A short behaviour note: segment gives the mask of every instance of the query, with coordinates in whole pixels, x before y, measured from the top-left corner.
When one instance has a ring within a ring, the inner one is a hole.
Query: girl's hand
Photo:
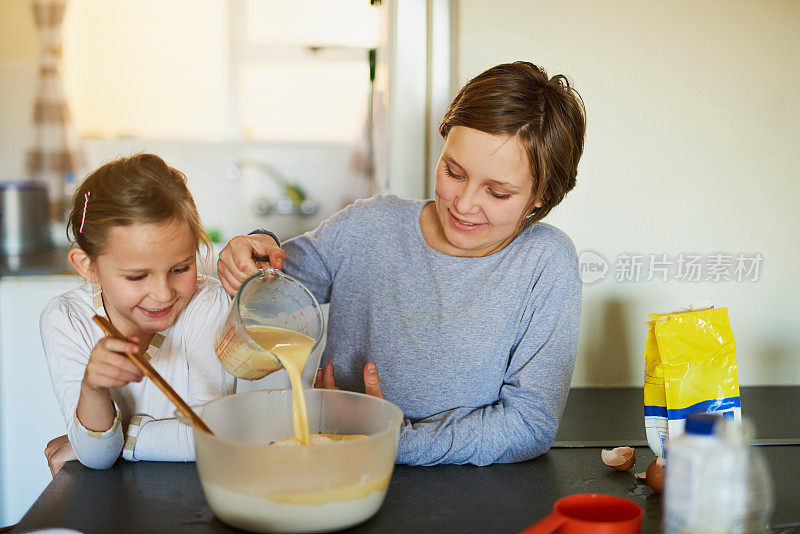
[[[230,295],[234,295],[243,282],[258,271],[258,266],[252,256],[268,257],[271,268],[282,269],[286,254],[284,250],[280,248],[272,237],[264,234],[255,234],[245,236],[237,236],[230,240],[220,253],[217,268],[217,274],[225,289]]]
[[[370,360],[365,366],[363,374],[366,394],[380,398],[384,398],[381,389],[376,364]],[[315,378],[314,387],[322,389],[340,389],[335,386],[333,374],[334,368],[332,362],[329,362],[325,369],[318,369]]]
[[[53,477],[58,473],[67,461],[78,460],[66,435],[62,435],[52,440],[48,443],[44,452],[48,462],[48,466]]]
[[[135,353],[139,352],[138,338],[132,336],[128,342],[106,337],[97,342],[91,353],[84,375],[82,386],[92,391],[106,390],[121,387],[131,382],[140,382],[144,376],[137,366],[126,357],[123,352]]]

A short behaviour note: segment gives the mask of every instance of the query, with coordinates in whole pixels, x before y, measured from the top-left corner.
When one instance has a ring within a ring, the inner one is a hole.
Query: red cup
[[[643,514],[643,509],[632,501],[616,496],[604,494],[576,494],[559,499],[554,505],[553,511],[541,520],[522,531],[520,534],[543,534],[557,531],[560,534],[638,534],[641,530],[641,521]]]

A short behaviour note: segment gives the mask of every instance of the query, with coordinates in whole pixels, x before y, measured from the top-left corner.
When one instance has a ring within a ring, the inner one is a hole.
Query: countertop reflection
[[[55,247],[45,251],[37,253],[18,255],[0,255],[0,278],[10,276],[34,276],[57,275],[65,275],[76,274],[68,263],[66,258],[68,247]]]

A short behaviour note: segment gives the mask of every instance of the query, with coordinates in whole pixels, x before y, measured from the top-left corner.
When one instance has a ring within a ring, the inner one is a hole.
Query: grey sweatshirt
[[[518,462],[544,454],[552,445],[568,393],[576,353],[582,292],[576,253],[569,238],[552,226],[540,223],[522,233],[505,248],[486,257],[454,257],[435,251],[425,243],[418,220],[425,202],[383,195],[357,202],[334,215],[314,230],[286,242],[285,272],[303,281],[321,303],[330,302],[328,335],[321,366],[334,362],[336,385],[342,389],[363,392],[363,365],[375,360],[384,397],[401,408],[406,418],[401,429],[397,463],[420,465],[447,463],[484,465],[497,462]]]

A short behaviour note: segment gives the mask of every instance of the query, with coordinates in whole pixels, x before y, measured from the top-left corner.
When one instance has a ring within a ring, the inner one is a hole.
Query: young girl
[[[409,464],[517,462],[543,454],[552,445],[567,396],[576,355],[581,302],[581,284],[576,253],[570,239],[556,228],[540,222],[574,186],[584,142],[585,118],[582,100],[563,75],[549,77],[543,69],[526,61],[495,66],[469,81],[452,102],[439,128],[445,142],[436,170],[433,200],[412,200],[383,195],[358,202],[332,216],[313,231],[284,243],[282,250],[270,234],[235,237],[221,253],[217,271],[223,284],[232,293],[255,269],[252,254],[269,255],[271,264],[304,282],[321,303],[330,302],[327,338],[317,385],[326,388],[339,387],[384,397],[401,407],[407,419],[401,427],[397,462]]]
[[[141,154],[107,163],[89,175],[76,191],[68,224],[75,246],[68,252],[68,261],[88,283],[52,299],[41,314],[40,330],[53,387],[67,425],[67,434],[50,442],[45,453],[54,476],[66,461],[77,459],[87,467],[108,469],[121,454],[127,460],[189,461],[195,456],[191,430],[172,417],[174,408],[168,399],[123,353],[141,353],[186,402],[195,406],[234,392],[235,381],[218,362],[213,349],[213,337],[229,306],[229,298],[218,281],[196,273],[199,242],[209,245],[184,175],[153,154]],[[94,315],[106,316],[129,341],[108,338],[92,319]]]

